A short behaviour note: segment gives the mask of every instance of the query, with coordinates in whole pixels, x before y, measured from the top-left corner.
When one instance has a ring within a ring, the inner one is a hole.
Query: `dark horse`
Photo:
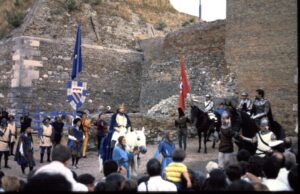
[[[237,109],[229,103],[226,110],[230,113],[231,117],[232,129],[238,132],[242,132],[243,136],[250,138],[253,138],[260,129],[259,128],[255,122],[255,120],[253,119],[245,112]],[[273,118],[269,120],[270,122],[270,129],[275,135],[277,139],[281,139],[281,141],[284,137],[284,131],[279,123],[273,120]],[[253,144],[249,142],[243,141],[239,138],[235,141],[240,151],[240,149],[245,149],[249,151],[252,155],[255,154],[256,150],[256,145]]]
[[[196,106],[192,105],[194,106],[191,106],[191,123],[195,124],[196,130],[197,128],[197,132],[199,139],[199,144],[198,153],[200,153],[201,147],[202,132],[204,135],[204,153],[207,153],[207,149],[206,145],[208,134],[210,134],[214,127],[214,121],[209,119],[209,118],[208,114],[201,110]],[[213,149],[215,144],[215,139],[213,143]]]

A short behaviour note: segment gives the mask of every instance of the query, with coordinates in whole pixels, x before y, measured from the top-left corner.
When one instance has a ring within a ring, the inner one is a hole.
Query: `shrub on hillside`
[[[162,21],[158,24],[158,28],[157,29],[162,31],[163,30],[167,27],[167,24],[165,22]]]
[[[76,9],[77,9],[77,5],[76,0],[66,0],[65,4],[68,11],[72,11]]]
[[[6,12],[6,20],[11,26],[15,27],[15,28],[20,26],[22,23],[25,16],[25,14],[23,12],[15,10],[13,10],[9,12]]]

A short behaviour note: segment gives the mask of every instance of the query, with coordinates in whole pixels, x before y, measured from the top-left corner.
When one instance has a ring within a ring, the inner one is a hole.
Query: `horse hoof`
[[[200,150],[198,150],[198,153],[200,153]]]

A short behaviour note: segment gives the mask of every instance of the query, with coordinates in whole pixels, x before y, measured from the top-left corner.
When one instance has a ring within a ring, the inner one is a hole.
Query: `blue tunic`
[[[76,141],[72,139],[68,139],[67,146],[70,150],[72,155],[76,155],[77,157],[81,157],[82,151],[83,134],[83,132],[79,130],[75,127],[74,127],[69,130],[69,135],[73,136],[78,140]]]
[[[224,108],[218,108],[215,110],[215,114],[219,114],[221,116],[225,110]]]
[[[117,145],[116,147],[115,145],[112,156],[112,160],[116,161],[117,162],[119,166],[124,166],[122,167],[126,168],[127,174],[127,178],[130,178],[129,164],[129,160],[133,158],[134,155],[133,154],[128,152],[128,151],[123,149],[120,145]]]
[[[32,136],[25,133],[22,133],[19,139],[16,151],[15,160],[20,165],[24,167],[34,167],[35,165],[35,163],[33,155],[33,143]],[[21,144],[22,144],[23,150],[23,155],[21,154],[20,149]]]
[[[160,154],[161,153],[163,157],[162,164],[162,174],[161,172],[162,177],[164,177],[163,175],[165,167],[170,163],[172,162],[172,155],[175,150],[175,144],[172,142],[165,140],[164,140],[159,143],[158,148],[155,153],[154,156],[154,158],[158,158]]]
[[[116,117],[118,113],[112,114],[111,121],[108,134],[104,137],[102,142],[101,145],[101,149],[99,150],[101,158],[102,158],[103,162],[105,162],[107,160],[113,159],[112,158],[113,147],[111,146],[111,142],[114,131],[114,128],[117,126]],[[127,119],[127,127],[131,126],[131,122],[127,114],[124,113],[124,115]]]

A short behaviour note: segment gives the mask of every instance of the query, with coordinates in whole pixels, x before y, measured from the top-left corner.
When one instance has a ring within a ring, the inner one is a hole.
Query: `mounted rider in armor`
[[[242,111],[246,112],[247,114],[251,115],[252,106],[252,102],[248,97],[248,93],[244,92],[241,95],[241,99],[239,104],[237,108]]]
[[[257,89],[256,91],[256,95],[255,99],[253,103],[252,114],[251,118],[254,119],[258,127],[259,126],[260,126],[261,119],[265,117],[267,117],[270,124],[271,122],[272,124],[273,120],[271,109],[271,105],[270,102],[266,99],[264,97],[264,91],[261,89]]]
[[[212,99],[210,94],[208,94],[204,97],[206,97],[204,104],[205,105],[204,112],[207,113],[211,122],[212,128],[211,127],[208,133],[207,140],[208,142],[209,140],[209,138],[211,134],[214,134],[215,130],[218,120],[214,112],[214,103]],[[215,140],[216,139],[218,138],[214,136]]]

